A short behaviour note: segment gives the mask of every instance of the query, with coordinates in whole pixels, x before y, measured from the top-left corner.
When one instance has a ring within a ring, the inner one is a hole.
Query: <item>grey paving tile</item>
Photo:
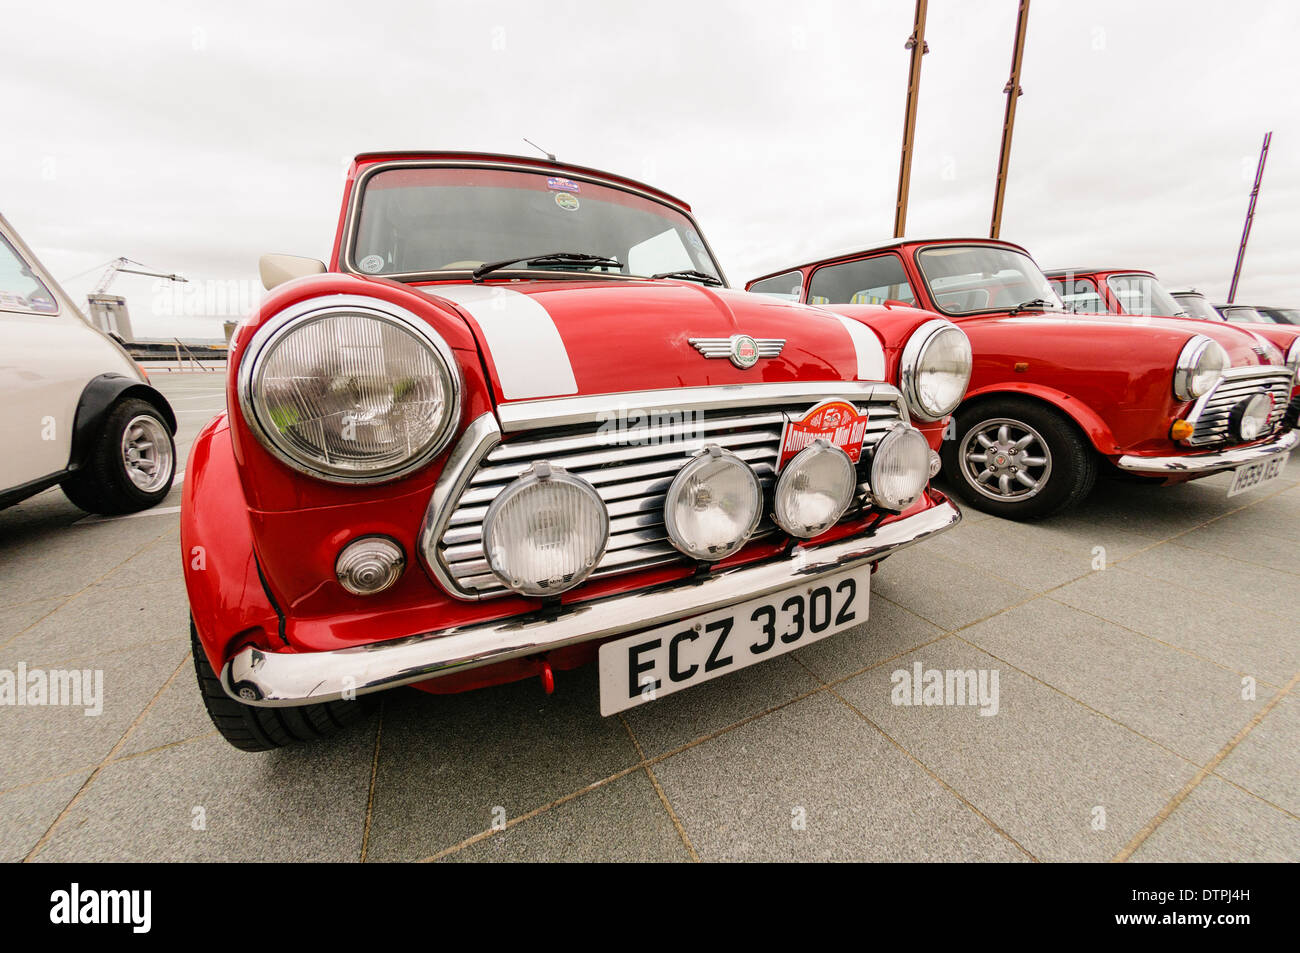
[[[1118,852],[1194,773],[1196,767],[960,641],[949,638],[842,684],[840,692],[935,773],[984,812],[1040,860],[1106,860]],[[997,671],[999,680],[998,714],[983,717],[976,706],[907,706],[893,704],[893,671],[911,671],[915,662],[927,669]],[[1105,829],[1096,831],[1092,825],[1103,816],[1096,809],[1104,811]]]
[[[188,646],[188,604],[184,586],[175,578],[162,578],[126,588],[91,587],[73,597],[0,648],[0,663],[11,665],[22,659],[30,665],[41,665],[88,658],[143,645],[174,641],[179,646]]]
[[[189,648],[178,642],[174,645],[148,646],[78,662],[77,669],[102,670],[102,714],[86,716],[84,707],[0,707],[0,782],[0,790],[94,766],[107,755],[185,657]]]
[[[170,527],[159,521],[170,517],[125,519],[91,525],[71,526],[71,521],[87,515],[79,511],[55,522],[34,519],[28,511],[14,518],[7,515],[29,506],[25,503],[0,512],[0,578],[5,582],[0,588],[0,605],[10,605],[77,593],[154,541]]]
[[[169,582],[178,594],[184,595],[183,572],[179,540],[179,519],[174,515],[168,523],[175,523],[154,542],[121,564],[95,584],[100,588],[117,588],[153,585],[163,581]],[[179,505],[178,498],[175,505]]]
[[[1033,592],[1041,592],[1090,572],[1093,559],[1092,546],[1086,538],[1074,539],[1062,534],[1047,534],[1034,525],[1015,524],[997,518],[975,524],[965,524],[938,537],[927,545],[933,547],[933,552],[958,562],[981,569]]]
[[[1226,489],[1196,481],[1176,486],[1152,486],[1102,478],[1092,494],[1077,507],[1047,521],[1043,525],[1061,525],[1076,531],[1091,532],[1102,546],[1122,554],[1128,534],[1162,540],[1237,509],[1241,504],[1226,497]],[[1108,541],[1105,536],[1114,531],[1116,538]]]
[[[1094,574],[1051,593],[1051,598],[1184,648],[1233,670],[1280,685],[1285,683],[1300,665],[1300,623],[1230,601],[1221,589],[1206,591],[1180,585],[1155,583],[1150,579],[1119,566]]]
[[[1246,527],[1228,518],[1197,529],[1177,538],[1180,545],[1217,555],[1229,557],[1265,568],[1300,576],[1300,549],[1294,540]]]
[[[1296,617],[1300,608],[1300,580],[1294,575],[1187,547],[1175,540],[1157,546],[1122,562],[1122,569],[1154,579],[1169,582],[1210,594],[1219,593],[1226,599],[1289,618]]]
[[[1291,695],[1284,698],[1230,753],[1216,768],[1216,773],[1300,817],[1300,700]]]
[[[74,796],[89,775],[89,770],[77,774],[19,788],[0,794],[0,862],[13,863],[23,860]]]
[[[653,757],[788,701],[819,686],[820,682],[789,655],[777,657],[731,674],[658,699],[653,702],[627,711],[624,715],[647,757]]]
[[[108,764],[54,832],[37,861],[356,861],[360,856],[376,726],[373,720],[324,741],[266,753],[240,752],[217,736]],[[206,829],[194,829],[200,817]]]
[[[121,757],[205,735],[213,731],[214,727],[206,712],[192,669],[192,663],[188,658],[181,671],[127,736],[117,756]]]
[[[64,600],[60,598],[54,598],[18,604],[0,608],[0,652],[3,652],[3,646],[25,629],[61,605]]]
[[[946,630],[958,628],[1006,608],[1031,596],[1029,591],[979,568],[950,560],[932,551],[932,546],[921,545],[907,549],[884,560],[873,578],[874,591]]]
[[[1201,783],[1131,856],[1133,862],[1300,862],[1300,821],[1210,775]]]
[[[450,862],[685,862],[691,858],[644,770],[637,771],[446,857]]]
[[[702,860],[884,860],[1011,861],[1025,856],[848,707],[827,693],[820,693],[660,762],[654,770]]]
[[[872,595],[868,622],[813,644],[792,654],[823,681],[834,681],[907,651],[942,635],[942,629],[877,594]]]
[[[1047,599],[1040,599],[965,630],[961,636],[970,642],[1197,763],[1207,763],[1262,707],[1265,699],[1243,700],[1241,676],[1088,614]]]
[[[620,720],[599,715],[595,666],[574,671],[557,673],[556,694],[546,697],[536,679],[458,695],[432,696],[414,690],[392,693],[385,699],[382,741],[368,856],[376,861],[428,857],[492,826],[494,808],[504,808],[507,817],[516,817],[637,763],[638,755]]]

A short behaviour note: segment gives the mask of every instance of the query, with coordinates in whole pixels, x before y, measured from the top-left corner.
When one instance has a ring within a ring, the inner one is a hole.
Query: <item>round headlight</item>
[[[679,471],[668,488],[664,509],[665,524],[671,542],[681,552],[696,559],[714,561],[722,559],[739,550],[756,528],[761,515],[762,488],[756,473],[739,457],[715,444],[710,444]]]
[[[788,534],[801,538],[811,538],[821,534],[837,522],[851,503],[857,484],[855,467],[845,451],[819,439],[795,455],[783,470],[776,484],[774,496],[774,521]]]
[[[442,450],[453,433],[459,413],[459,376],[448,345],[424,322],[406,310],[367,299],[342,297],[323,302],[319,298],[289,309],[257,333],[240,365],[239,401],[246,420],[268,450],[292,468],[334,482],[374,482],[394,478],[418,468]]]
[[[1243,442],[1253,441],[1266,432],[1273,408],[1273,399],[1268,393],[1258,393],[1240,402],[1230,410],[1228,423],[1230,433]]]
[[[912,505],[921,497],[929,477],[930,463],[930,449],[925,437],[920,431],[909,426],[897,426],[889,431],[875,447],[871,467],[871,492],[876,505],[883,509],[901,512]]]
[[[1174,376],[1174,393],[1179,400],[1193,400],[1204,395],[1217,385],[1230,365],[1230,360],[1225,350],[1217,342],[1203,335],[1196,335],[1186,344],[1178,359]]]
[[[604,552],[609,532],[608,512],[601,498],[589,482],[545,462],[537,462],[510,484],[490,504],[483,520],[483,548],[489,567],[509,589],[531,596],[555,595],[581,584],[595,567]]]
[[[968,337],[961,329],[946,321],[936,320],[925,323],[913,333],[904,348],[901,360],[902,387],[912,411],[917,417],[929,421],[937,420],[949,414],[958,406],[968,386],[972,368],[972,351]]]
[[[1297,337],[1292,343],[1288,349],[1286,354],[1285,363],[1293,372],[1300,379],[1300,337]]]
[[[356,595],[373,595],[390,588],[401,575],[405,562],[404,552],[398,544],[385,536],[369,536],[353,540],[339,554],[336,561],[336,575],[341,585],[348,591]]]

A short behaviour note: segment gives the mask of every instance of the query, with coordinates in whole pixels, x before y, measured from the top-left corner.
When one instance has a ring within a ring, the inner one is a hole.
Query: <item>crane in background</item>
[[[125,342],[132,342],[133,334],[125,298],[107,293],[108,289],[119,274],[130,274],[156,278],[185,284],[189,280],[177,273],[165,273],[149,270],[140,263],[124,257],[118,257],[110,262],[87,298],[90,317],[93,325]]]
[[[1227,300],[1229,304],[1234,303],[1247,246],[1255,213],[1263,175],[1271,140],[1272,132],[1268,131],[1264,138],[1253,186],[1250,197],[1243,233],[1234,268]]]

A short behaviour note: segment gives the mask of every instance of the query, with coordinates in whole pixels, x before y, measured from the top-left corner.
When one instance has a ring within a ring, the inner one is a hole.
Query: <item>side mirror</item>
[[[262,256],[259,262],[260,277],[266,290],[270,290],[284,283],[296,278],[325,273],[327,269],[323,262],[309,258],[279,254],[268,254]]]

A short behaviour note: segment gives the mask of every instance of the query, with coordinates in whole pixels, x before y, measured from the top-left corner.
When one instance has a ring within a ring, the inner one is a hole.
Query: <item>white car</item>
[[[109,336],[92,327],[8,223],[0,216],[0,442],[0,509],[58,484],[74,505],[94,513],[117,514],[147,509],[168,495],[175,471],[175,416],[167,401],[122,347]]]

